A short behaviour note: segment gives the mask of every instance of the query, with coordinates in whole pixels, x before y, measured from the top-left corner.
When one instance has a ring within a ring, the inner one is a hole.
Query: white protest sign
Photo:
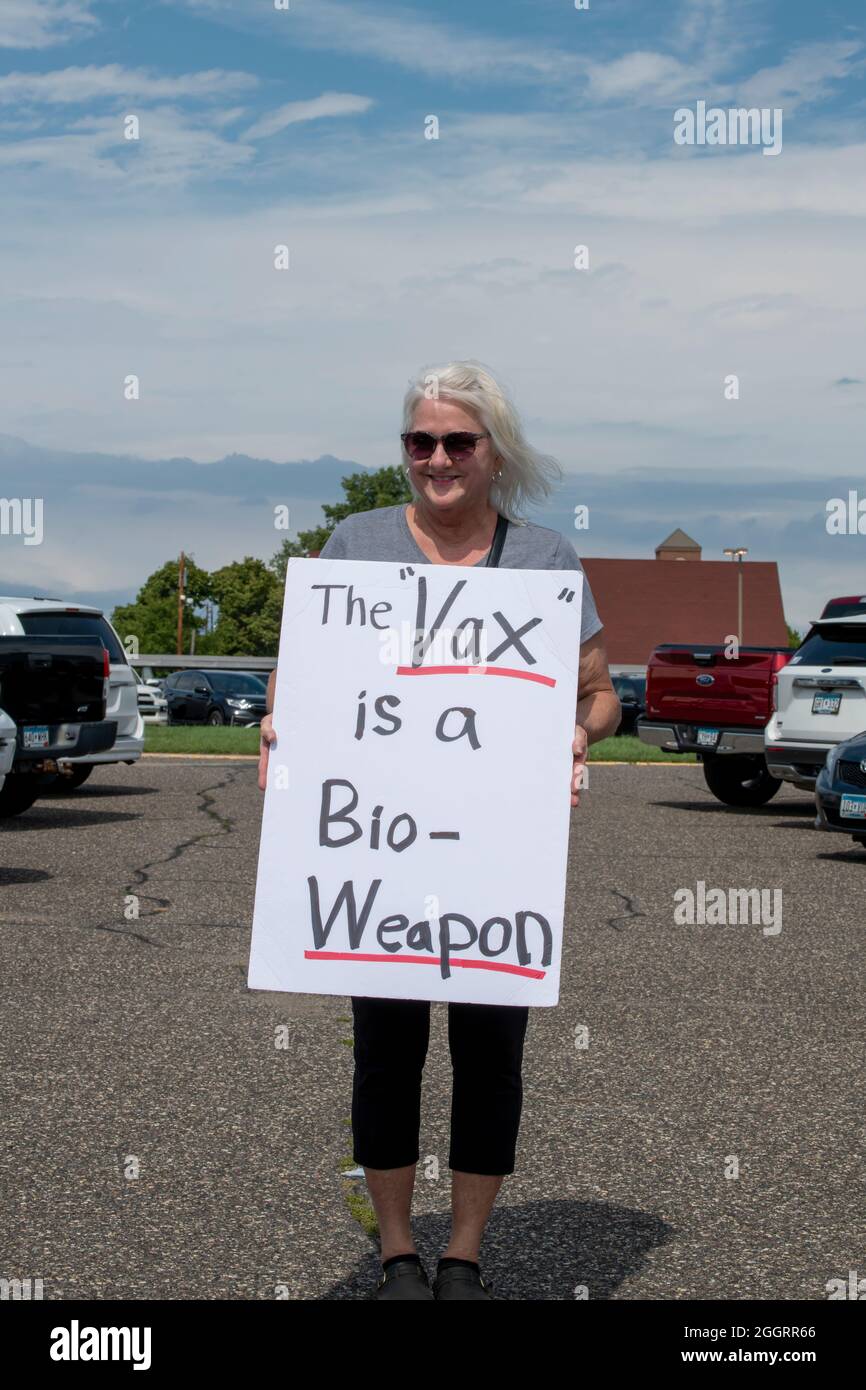
[[[555,1005],[558,989],[570,807],[570,780],[580,646],[582,575],[576,572],[293,558],[287,572],[274,712],[277,743],[271,750],[260,847],[249,973],[250,988],[295,992],[520,1005]]]

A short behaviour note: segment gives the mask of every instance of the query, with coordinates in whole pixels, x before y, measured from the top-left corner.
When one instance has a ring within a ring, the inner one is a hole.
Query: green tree
[[[210,575],[211,592],[220,609],[215,629],[197,642],[197,650],[203,654],[265,656],[277,655],[282,601],[282,588],[274,571],[258,558],[245,556],[244,560],[224,566]]]
[[[788,642],[789,647],[799,647],[803,639],[802,634],[790,625],[786,623]]]
[[[136,638],[139,652],[175,653],[177,641],[178,560],[170,560],[148,577],[133,603],[115,607],[111,621],[124,642],[131,637]],[[185,557],[185,590],[183,624],[183,652],[189,654],[193,630],[199,636],[205,628],[205,616],[197,611],[211,595],[210,574]]]
[[[402,468],[395,466],[387,466],[373,472],[365,471],[352,474],[342,480],[341,485],[346,498],[343,502],[322,506],[327,521],[317,528],[299,533],[298,541],[308,552],[321,550],[336,525],[346,517],[353,514],[407,502],[412,498],[409,484]]]
[[[308,550],[298,541],[287,538],[282,541],[281,546],[269,563],[269,567],[279,581],[280,585],[284,586],[289,558],[303,558],[308,556]]]
[[[298,533],[297,540],[285,539],[270,562],[270,568],[284,585],[288,559],[295,557],[303,557],[320,552],[337,523],[352,514],[407,502],[411,499],[411,490],[402,467],[387,466],[373,472],[365,471],[352,474],[340,481],[346,500],[336,504],[322,504],[326,521],[320,526]]]

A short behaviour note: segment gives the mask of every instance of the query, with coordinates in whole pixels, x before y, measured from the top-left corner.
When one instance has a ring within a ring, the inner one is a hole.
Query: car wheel
[[[209,714],[206,721],[208,725],[215,726],[220,726],[225,724],[225,717],[221,710],[215,708]]]
[[[41,789],[38,776],[34,774],[8,774],[0,791],[0,818],[10,817],[22,813],[31,807],[38,797]]]
[[[706,784],[715,797],[724,803],[733,806],[756,807],[768,803],[781,787],[781,781],[771,775],[762,759],[742,756],[706,756],[704,760],[704,773]]]

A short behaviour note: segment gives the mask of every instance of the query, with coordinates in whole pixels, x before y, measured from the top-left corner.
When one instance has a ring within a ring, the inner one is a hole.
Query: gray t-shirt
[[[321,552],[322,558],[328,558],[405,563],[432,563],[419,547],[409,528],[404,504],[391,506],[353,514],[338,523]],[[583,573],[579,559],[571,543],[558,532],[532,523],[512,524],[508,528],[500,562],[502,568],[575,570]],[[584,574],[581,637],[582,644],[603,627],[588,583]],[[484,567],[486,557],[476,563]]]

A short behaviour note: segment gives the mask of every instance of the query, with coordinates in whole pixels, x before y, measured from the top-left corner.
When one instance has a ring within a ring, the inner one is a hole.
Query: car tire
[[[225,724],[225,717],[221,710],[214,708],[207,717],[206,723],[211,726],[221,726]]]
[[[74,789],[82,785],[90,776],[95,767],[91,764],[89,765],[79,765],[74,768],[70,775],[61,777],[62,785],[69,789]]]
[[[8,774],[0,791],[0,819],[17,815],[29,809],[37,799],[42,789],[38,776],[34,774]]]
[[[705,780],[709,789],[717,799],[728,805],[744,807],[756,807],[764,805],[773,798],[783,783],[770,774],[763,760],[757,757],[724,756],[705,756],[703,762]]]

